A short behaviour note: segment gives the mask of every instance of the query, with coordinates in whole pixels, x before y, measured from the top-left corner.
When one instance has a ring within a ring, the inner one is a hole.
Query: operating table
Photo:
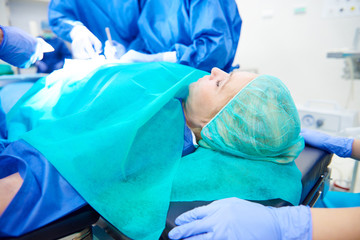
[[[330,172],[329,164],[333,155],[321,150],[308,146],[307,145],[295,161],[297,166],[302,174],[302,194],[300,204],[313,206],[318,199],[323,196],[329,182]],[[19,237],[6,239],[39,239],[56,239],[64,237],[91,227],[95,224],[105,228],[109,235],[116,239],[129,239],[100,216],[94,209],[88,205],[43,227],[34,231]],[[205,205],[211,203],[206,201],[197,201],[195,202],[171,202],[168,212],[166,227],[160,239],[167,239],[167,233],[175,226],[174,221],[177,216],[184,212],[199,206]],[[28,81],[35,81],[36,77],[16,79],[15,75],[8,77],[0,76],[0,86],[4,86],[3,82],[9,80],[13,84],[23,84]],[[264,205],[278,207],[292,205],[281,199],[271,199],[266,201],[256,201]]]

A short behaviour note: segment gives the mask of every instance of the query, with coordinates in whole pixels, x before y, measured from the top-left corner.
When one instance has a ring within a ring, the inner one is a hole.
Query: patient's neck
[[[202,139],[201,134],[201,132],[202,128],[200,127],[195,127],[189,122],[189,118],[185,108],[185,104],[183,100],[182,105],[182,107],[185,118],[186,124],[191,130],[194,134],[196,138],[196,140],[197,142]]]

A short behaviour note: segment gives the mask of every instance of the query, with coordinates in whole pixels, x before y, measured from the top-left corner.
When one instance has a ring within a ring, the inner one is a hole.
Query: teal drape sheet
[[[142,63],[140,64],[108,64],[101,66],[82,78],[75,77],[64,69],[38,81],[18,102],[8,114],[9,138],[13,140],[22,138],[40,151],[94,209],[126,235],[134,239],[158,239],[164,227],[169,201],[213,200],[233,196],[253,200],[261,200],[280,198],[298,205],[301,193],[301,174],[293,162],[285,165],[268,162],[248,160],[201,148],[194,153],[182,158],[184,119],[180,102],[176,98],[186,98],[188,84],[209,73],[178,64],[166,63]]]

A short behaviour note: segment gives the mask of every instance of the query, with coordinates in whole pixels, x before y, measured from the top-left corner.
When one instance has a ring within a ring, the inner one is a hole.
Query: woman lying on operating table
[[[235,71],[229,74],[217,68],[213,68],[210,75],[203,76],[196,82],[189,85],[189,93],[186,100],[181,103],[186,122],[182,150],[182,157],[195,151],[197,146],[196,142],[203,147],[248,159],[269,161],[279,164],[285,164],[293,161],[303,149],[304,144],[300,132],[300,124],[296,108],[288,90],[280,80],[274,77],[266,75],[259,75],[247,72]],[[22,235],[47,224],[87,204],[81,196],[63,177],[34,145],[31,141],[21,139],[11,142],[6,140],[7,132],[5,128],[1,129],[2,141],[2,152],[0,156],[0,224],[0,237]],[[76,113],[72,113],[57,121],[65,122],[67,118],[82,112],[83,108]],[[57,114],[61,114],[64,108],[57,108]],[[4,121],[5,114],[1,114],[1,121]],[[118,114],[112,110],[110,114]],[[102,103],[106,106],[112,103]],[[88,85],[81,85],[84,89]],[[94,101],[101,97],[97,96]]]

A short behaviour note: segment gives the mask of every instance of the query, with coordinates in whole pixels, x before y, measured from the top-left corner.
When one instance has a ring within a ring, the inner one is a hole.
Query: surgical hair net
[[[201,131],[202,140],[198,141],[201,146],[224,152],[233,155],[248,159],[269,161],[282,164],[291,162],[297,157],[304,147],[304,140],[299,134],[301,129],[300,122],[297,110],[289,91],[285,85],[277,78],[269,75],[260,75],[247,85],[226,105],[219,112]]]

